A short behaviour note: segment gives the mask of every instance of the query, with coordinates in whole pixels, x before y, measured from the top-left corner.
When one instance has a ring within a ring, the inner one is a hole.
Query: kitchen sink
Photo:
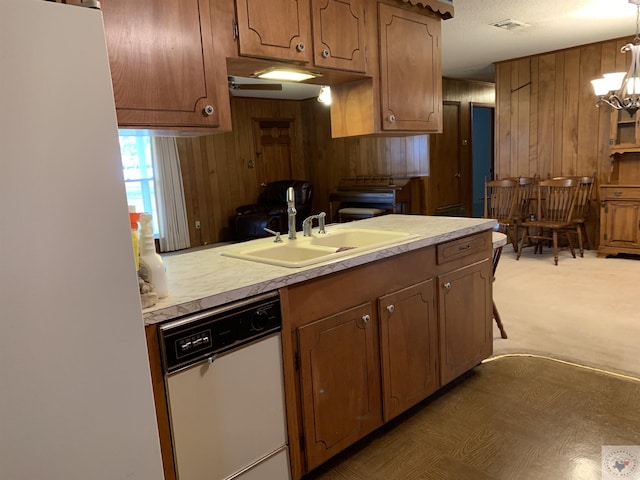
[[[406,240],[409,235],[409,233],[379,230],[355,229],[343,229],[330,231],[326,234],[315,234],[310,241],[311,245],[315,245],[339,248],[360,248],[375,245],[385,245],[389,243],[394,243],[397,241]]]
[[[336,259],[385,246],[390,246],[419,236],[404,232],[398,232],[379,230],[343,228],[345,229],[328,229],[326,234],[315,233],[311,236],[305,238],[301,232],[297,232],[297,237],[294,241],[283,236],[282,242],[275,242],[272,237],[254,240],[229,247],[221,251],[220,255],[262,263],[293,268],[298,268]]]

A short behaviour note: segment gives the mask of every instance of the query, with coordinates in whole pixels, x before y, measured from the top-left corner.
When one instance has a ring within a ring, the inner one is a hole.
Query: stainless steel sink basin
[[[344,228],[342,229],[328,229],[326,234],[314,234],[308,238],[299,233],[294,241],[283,237],[283,242],[275,243],[272,238],[259,239],[231,246],[220,252],[220,255],[257,262],[293,268],[297,268],[335,259],[382,247],[399,243],[418,237],[409,233],[378,230]]]

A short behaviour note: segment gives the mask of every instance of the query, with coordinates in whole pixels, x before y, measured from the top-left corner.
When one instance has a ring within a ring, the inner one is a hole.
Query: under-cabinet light
[[[274,69],[254,74],[253,76],[261,79],[274,80],[290,81],[295,82],[299,82],[313,78],[314,78],[320,75],[309,72],[304,71],[288,70],[282,70]]]

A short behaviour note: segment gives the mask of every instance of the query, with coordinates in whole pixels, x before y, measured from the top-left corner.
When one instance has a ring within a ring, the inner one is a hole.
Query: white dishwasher
[[[290,480],[290,474],[286,430],[282,365],[280,304],[277,294],[266,294],[182,318],[160,326],[160,338],[171,427],[173,449],[177,478],[183,480]]]

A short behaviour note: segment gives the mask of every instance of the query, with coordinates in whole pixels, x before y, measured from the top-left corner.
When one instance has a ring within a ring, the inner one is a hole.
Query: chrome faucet
[[[289,187],[286,193],[288,221],[288,239],[292,240],[296,238],[296,214],[297,212],[295,206],[295,191],[293,187]]]
[[[325,222],[326,212],[321,212],[316,215],[312,215],[304,219],[302,226],[303,230],[303,236],[311,236],[312,232],[312,227],[313,219],[318,219],[318,233],[322,234],[326,234],[325,227]]]
[[[282,241],[281,237],[281,233],[265,227],[263,230],[275,236],[274,242],[277,243],[281,243]]]

